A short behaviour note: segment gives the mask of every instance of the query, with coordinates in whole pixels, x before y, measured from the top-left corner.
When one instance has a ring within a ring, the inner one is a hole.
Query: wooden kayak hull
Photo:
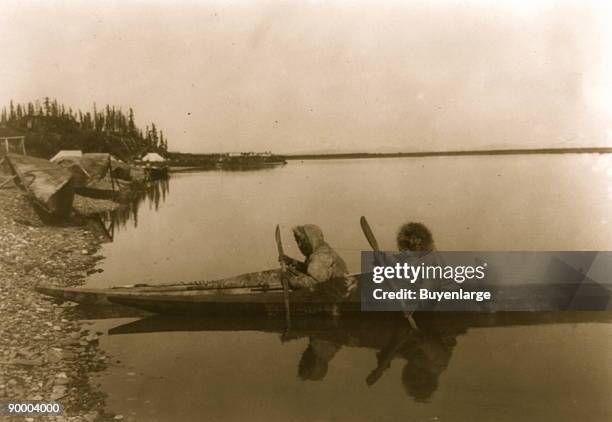
[[[35,290],[48,296],[80,303],[102,305],[117,304],[160,314],[183,315],[222,316],[285,315],[285,308],[279,269],[240,275],[220,280],[154,285],[141,284],[104,289],[74,288],[61,288],[49,286],[40,286]],[[578,302],[586,298],[591,304],[597,300],[602,302],[599,310],[610,309],[609,300],[610,292],[599,285],[586,289],[581,289],[581,295],[577,294],[576,286],[564,284],[543,284],[536,289],[533,285],[501,286],[495,288],[494,296],[497,300],[486,303],[474,304],[473,308],[462,310],[493,312],[525,310],[538,311],[573,310],[586,309]],[[291,291],[289,297],[291,314],[300,315],[329,314],[339,312],[344,315],[358,314],[362,317],[367,313],[362,311],[359,284],[359,275],[352,275],[348,281],[353,287],[349,294],[341,288],[345,285],[345,279],[316,285],[314,290],[303,289]],[[372,316],[387,312],[366,312]]]
[[[70,301],[85,304],[106,305],[110,304],[108,296],[143,294],[178,294],[182,292],[194,292],[215,291],[228,292],[232,289],[261,289],[265,288],[276,289],[280,288],[280,269],[268,270],[244,274],[220,280],[208,280],[178,283],[156,284],[138,284],[108,288],[61,287],[45,285],[40,285],[35,288],[37,292],[62,301]]]
[[[37,292],[62,301],[69,301],[87,305],[108,305],[112,304],[108,300],[109,289],[70,288],[64,288],[42,285],[35,288]]]
[[[270,315],[284,313],[284,302],[280,279],[280,269],[269,270],[245,274],[221,280],[158,285],[141,284],[104,289],[80,288],[65,288],[41,285],[35,288],[40,293],[60,300],[92,305],[120,304],[156,313],[182,315],[215,315],[219,316]],[[290,292],[291,313],[310,314],[319,314],[332,312],[337,302],[341,311],[347,313],[360,312],[360,303],[357,289],[353,289],[353,294],[347,297],[337,295],[328,291],[333,285],[326,285],[314,290],[298,290]],[[350,276],[353,283],[357,285],[357,276]]]
[[[135,294],[109,295],[108,300],[113,303],[140,309],[155,313],[172,315],[227,316],[241,317],[262,315],[267,316],[284,316],[285,308],[282,290],[252,292],[247,289],[237,289],[233,291],[208,294]],[[314,292],[297,290],[290,293],[289,301],[292,315],[330,315],[338,310],[342,315],[363,314],[360,301],[352,299],[336,302]]]
[[[258,288],[230,288],[207,290],[181,290],[159,291],[138,288],[130,289],[100,289],[78,288],[61,288],[46,286],[38,286],[35,291],[65,301],[70,301],[88,305],[101,305],[118,304],[161,314],[188,315],[232,316],[253,315],[272,315],[284,313],[283,291],[279,289],[265,291]],[[331,312],[334,305],[331,301],[316,297],[309,292],[293,291],[290,296],[292,313],[318,314]],[[340,306],[343,312],[360,312],[360,301],[343,301]]]
[[[179,293],[167,292],[109,296],[108,300],[113,303],[136,308],[159,314],[180,315],[224,316],[284,315],[285,309],[282,289],[278,288],[273,290],[263,291],[248,289],[215,290],[200,292],[195,291]],[[575,302],[576,297],[575,292],[563,285],[552,284],[535,291],[532,286],[505,286],[495,291],[496,300],[485,303],[469,303],[460,308],[464,311],[483,313],[493,313],[515,311],[532,311],[547,312],[565,310],[574,310],[593,309],[583,307]],[[378,317],[389,312],[362,311],[361,290],[356,286],[348,296],[338,296],[328,290],[324,283],[313,290],[292,290],[289,297],[291,315],[330,315],[338,312],[345,316],[355,315],[373,317]],[[600,299],[604,302],[596,306],[597,310],[611,310],[609,306],[609,293],[598,290],[595,295],[588,297],[591,304]]]

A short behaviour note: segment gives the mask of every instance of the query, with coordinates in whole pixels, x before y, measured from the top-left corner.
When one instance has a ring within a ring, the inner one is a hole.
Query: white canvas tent
[[[142,161],[145,162],[164,162],[165,160],[164,158],[157,153],[151,152],[150,152],[143,156]]]

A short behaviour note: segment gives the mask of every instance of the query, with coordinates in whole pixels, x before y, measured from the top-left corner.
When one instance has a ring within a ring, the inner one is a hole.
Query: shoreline
[[[84,284],[88,276],[103,257],[99,253],[104,237],[88,224],[73,224],[58,226],[44,225],[33,209],[25,193],[15,186],[0,188],[0,311],[5,317],[0,320],[0,340],[4,345],[0,354],[0,399],[59,401],[64,407],[64,416],[48,419],[59,421],[96,421],[111,420],[115,416],[105,412],[105,395],[92,384],[92,374],[105,369],[109,359],[98,346],[99,333],[90,332],[89,323],[80,320],[72,303],[57,304],[34,291],[36,285],[78,286]]]
[[[503,155],[524,155],[547,154],[573,154],[594,153],[603,154],[612,153],[612,147],[592,147],[588,148],[549,148],[515,149],[485,150],[445,151],[413,152],[379,153],[368,153],[364,152],[354,153],[307,154],[283,155],[287,161],[294,160],[312,160],[335,159],[352,159],[375,158],[415,158],[432,157],[455,156],[480,156]]]

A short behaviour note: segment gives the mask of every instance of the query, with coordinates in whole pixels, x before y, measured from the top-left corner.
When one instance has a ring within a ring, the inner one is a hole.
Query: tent
[[[143,156],[141,160],[144,162],[164,162],[165,160],[162,156],[157,153],[151,152],[150,152]]]

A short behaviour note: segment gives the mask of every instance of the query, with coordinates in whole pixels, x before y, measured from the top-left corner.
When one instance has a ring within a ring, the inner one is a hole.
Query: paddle
[[[378,251],[380,250],[378,244],[378,243],[373,233],[365,216],[361,216],[360,220],[360,224],[363,232],[367,240],[371,247],[374,251]]]
[[[396,340],[393,345],[386,353],[382,350],[378,365],[368,376],[366,380],[367,385],[370,386],[377,382],[384,372],[390,365],[390,363],[401,346],[403,345],[404,341]],[[365,216],[360,217],[360,223],[362,230],[372,249],[376,252],[380,251],[379,245]],[[413,330],[420,332],[418,327],[412,316],[412,312],[405,310],[405,305],[402,301],[401,303],[404,310],[404,314]],[[389,280],[389,283],[394,290],[398,290],[393,282]]]
[[[289,295],[289,290],[288,281],[286,275],[287,272],[286,265],[283,259],[284,254],[283,249],[280,230],[280,226],[278,224],[276,227],[275,236],[281,269],[281,280],[283,288],[283,292],[285,309],[286,323],[287,329],[289,329],[291,324],[290,314]]]
[[[376,252],[380,251],[378,243],[368,222],[365,216],[361,216],[360,223],[362,230],[372,249]],[[405,304],[402,300],[401,304],[404,309],[404,314],[412,328],[419,332],[419,329],[415,321],[412,316],[412,312],[405,310]],[[388,280],[390,285],[394,290],[399,291],[395,285],[392,281]]]

